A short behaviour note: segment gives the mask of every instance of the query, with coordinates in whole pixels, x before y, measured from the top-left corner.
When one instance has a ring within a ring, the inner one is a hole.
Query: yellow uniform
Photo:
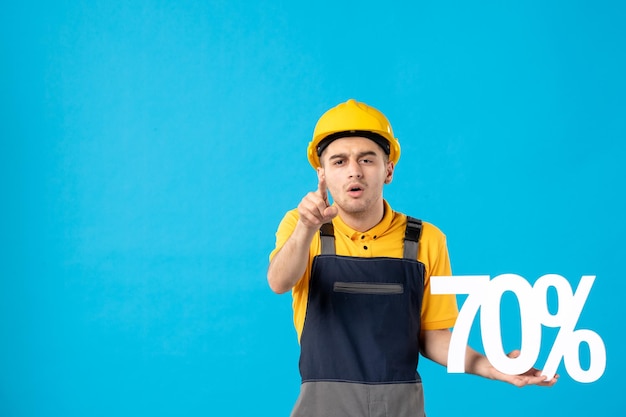
[[[453,327],[458,314],[455,295],[430,295],[430,276],[452,276],[445,236],[438,228],[424,221],[417,260],[425,266],[424,287],[424,295],[421,314],[421,330],[445,329]],[[337,255],[368,258],[379,257],[403,258],[403,244],[406,222],[406,215],[392,210],[385,200],[383,220],[371,229],[363,233],[353,230],[338,217],[333,220],[336,250]],[[299,340],[303,330],[307,307],[309,284],[313,259],[320,254],[321,246],[319,234],[316,234],[311,242],[308,265],[304,274],[292,291],[293,300],[294,322]],[[286,213],[276,233],[276,247],[270,255],[270,259],[279,251],[291,235],[299,218],[297,210],[295,209]]]

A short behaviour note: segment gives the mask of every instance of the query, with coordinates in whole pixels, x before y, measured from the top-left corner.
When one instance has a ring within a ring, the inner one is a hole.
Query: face
[[[377,214],[379,210],[382,217],[383,203],[382,191],[384,184],[391,183],[394,167],[394,163],[390,162],[380,146],[371,140],[363,137],[347,137],[335,140],[326,148],[320,158],[322,167],[318,169],[318,176],[324,177],[328,189],[335,203],[344,215],[361,216],[372,214]]]

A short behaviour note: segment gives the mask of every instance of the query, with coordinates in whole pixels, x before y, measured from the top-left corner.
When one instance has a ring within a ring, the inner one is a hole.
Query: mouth
[[[347,194],[353,197],[357,197],[360,196],[363,192],[364,191],[364,187],[362,185],[358,184],[352,184],[347,187]]]

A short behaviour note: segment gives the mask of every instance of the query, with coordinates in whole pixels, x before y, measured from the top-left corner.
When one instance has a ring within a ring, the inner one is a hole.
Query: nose
[[[362,168],[360,164],[359,165],[358,160],[349,159],[349,167],[348,174],[350,178],[361,178],[362,176]]]

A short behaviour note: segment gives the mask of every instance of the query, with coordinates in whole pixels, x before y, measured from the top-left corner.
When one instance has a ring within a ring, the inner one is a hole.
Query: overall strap
[[[405,233],[403,258],[407,259],[416,260],[419,249],[419,241],[422,230],[422,221],[413,217],[407,216],[407,221]],[[322,225],[320,229],[321,249],[321,254],[326,255],[328,254],[333,255],[336,253],[335,248],[334,228],[331,222]]]
[[[320,230],[321,248],[321,255],[335,255],[336,251],[335,250],[335,245],[334,228],[332,223],[326,223],[321,226]]]
[[[413,217],[407,216],[407,221],[405,233],[404,244],[404,252],[403,257],[406,259],[416,260],[418,255],[419,247],[419,240],[421,235],[422,229],[422,221]]]

